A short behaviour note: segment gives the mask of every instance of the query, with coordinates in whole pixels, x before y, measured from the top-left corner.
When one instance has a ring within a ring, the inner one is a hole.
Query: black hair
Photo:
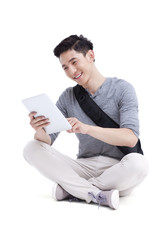
[[[83,54],[85,57],[86,55],[86,54],[89,50],[93,50],[93,45],[91,41],[86,38],[82,35],[79,36],[75,35],[71,35],[63,40],[57,45],[53,51],[55,56],[59,58],[62,53],[69,50],[73,50],[72,49]]]

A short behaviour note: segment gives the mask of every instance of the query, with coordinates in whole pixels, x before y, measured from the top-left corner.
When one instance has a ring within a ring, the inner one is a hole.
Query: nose
[[[72,75],[72,76],[76,73],[76,69],[75,66],[70,66],[69,71],[70,75]]]

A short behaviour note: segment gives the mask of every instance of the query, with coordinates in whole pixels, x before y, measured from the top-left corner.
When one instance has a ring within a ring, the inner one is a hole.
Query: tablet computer
[[[46,94],[41,94],[36,96],[35,96],[25,99],[22,100],[22,102],[28,110],[30,112],[37,112],[37,115],[36,113],[35,117],[40,116],[44,116],[49,119],[50,124],[46,127],[45,126],[45,130],[47,134],[56,133],[61,131],[68,130],[72,128],[68,121],[67,120],[63,115],[56,105],[54,104]]]

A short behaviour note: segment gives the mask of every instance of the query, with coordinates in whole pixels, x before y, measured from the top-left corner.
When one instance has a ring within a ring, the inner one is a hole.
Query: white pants
[[[88,158],[83,158],[75,160],[57,151],[52,147],[42,142],[35,140],[29,142],[24,149],[24,158],[45,176],[52,181],[57,183],[63,187],[67,192],[76,197],[86,201],[86,202],[90,202],[91,198],[88,194],[90,191],[96,195],[100,190],[106,190],[115,189],[119,190],[120,196],[124,196],[129,194],[135,187],[143,181],[148,172],[148,165],[147,161],[143,155],[136,153],[131,153],[123,157],[121,161],[109,157],[99,156]]]

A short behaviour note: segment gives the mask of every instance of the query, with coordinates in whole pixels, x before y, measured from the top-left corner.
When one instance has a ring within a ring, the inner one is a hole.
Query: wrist
[[[37,131],[36,130],[35,135],[37,137],[43,137],[46,133],[44,129],[42,129]]]
[[[85,125],[87,126],[86,129],[86,134],[89,135],[91,134],[93,127],[94,126],[89,125]]]
[[[35,139],[46,143],[50,145],[51,145],[51,139],[49,135],[43,130],[44,131],[37,131],[34,136]]]

